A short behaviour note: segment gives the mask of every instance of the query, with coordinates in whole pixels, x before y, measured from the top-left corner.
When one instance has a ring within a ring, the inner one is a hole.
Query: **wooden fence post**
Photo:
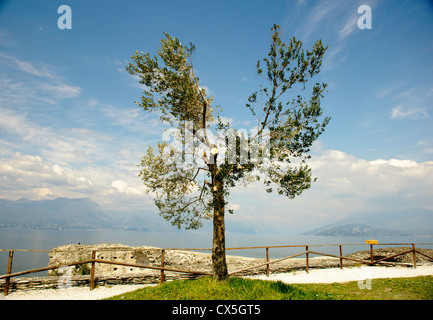
[[[165,251],[163,248],[161,251],[161,267],[163,268],[164,267],[165,255]],[[162,268],[160,277],[160,283],[164,283],[165,277],[164,270]]]
[[[8,263],[7,268],[7,274],[10,274],[12,270],[12,266],[13,258],[14,251],[9,251]],[[4,296],[8,295],[10,283],[10,277],[9,277],[5,279]]]
[[[90,276],[90,290],[93,290],[94,288],[95,270],[95,264],[96,254],[96,250],[93,250],[92,253],[91,273]]]
[[[415,248],[415,244],[412,244],[412,248],[413,260],[413,268],[416,268],[417,267],[416,254]]]
[[[306,246],[306,272],[309,273],[309,250],[308,248],[310,247]]]
[[[373,251],[373,244],[370,244],[370,253],[371,259],[371,263],[372,265],[374,260]]]
[[[343,269],[343,260],[342,255],[343,257],[342,252],[342,245],[339,245],[340,257],[340,269]]]
[[[266,262],[269,262],[269,247],[266,247]],[[269,267],[269,264],[267,264],[266,267],[266,274],[268,278],[269,276],[270,271]]]

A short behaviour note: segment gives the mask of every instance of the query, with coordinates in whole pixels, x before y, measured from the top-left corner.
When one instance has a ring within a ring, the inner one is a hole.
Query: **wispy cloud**
[[[428,106],[431,106],[433,102],[433,93],[428,90],[425,86],[421,84],[421,85],[410,87],[404,91],[400,91],[392,96],[391,99],[396,102],[396,106],[392,108],[390,115],[390,119],[400,119],[404,118],[413,119],[424,119],[430,117],[428,110]],[[390,89],[389,93],[385,91],[384,93],[389,94],[396,91]]]
[[[111,183],[111,186],[110,193],[114,193],[118,192],[124,194],[141,196],[145,194],[146,189],[144,185],[140,185],[140,188],[134,187],[129,186],[128,183],[122,180],[116,180]]]
[[[46,83],[41,85],[42,90],[43,90],[50,93],[59,98],[73,98],[79,96],[81,93],[81,88],[77,86],[73,86],[67,85],[63,83],[57,84],[46,84]]]
[[[377,93],[377,98],[382,99],[387,97],[395,91],[399,86],[388,86],[390,87],[381,88]]]
[[[75,194],[81,190],[81,192],[88,192],[89,188],[92,188],[93,183],[88,179],[70,170],[52,162],[44,161],[40,156],[24,155],[17,153],[6,159],[0,158],[0,175],[3,177],[0,180],[0,189],[10,198],[17,198],[25,196],[29,198],[39,199],[49,196],[60,196],[68,194]]]
[[[31,121],[25,113],[19,113],[9,109],[0,108],[0,129],[8,134],[10,141],[15,141],[18,148],[22,148],[25,146],[36,152],[49,158],[58,163],[90,163],[103,157],[106,152],[104,148],[104,144],[110,141],[111,137],[102,133],[84,128],[64,128],[57,129],[47,126],[43,126]]]
[[[311,35],[315,33],[320,29],[327,20],[336,7],[338,2],[332,1],[320,1],[316,6],[311,9],[301,25],[296,29],[295,33],[300,37],[305,40],[310,39]]]
[[[405,108],[401,105],[398,105],[392,109],[391,115],[391,119],[406,118],[416,119],[421,118],[429,118],[429,115],[425,108]]]
[[[258,219],[266,212],[266,222],[278,228],[289,229],[295,227],[298,233],[303,227],[309,229],[315,222],[318,226],[331,223],[346,216],[355,211],[366,211],[382,209],[390,210],[411,207],[423,207],[429,209],[433,209],[431,200],[433,196],[433,180],[425,178],[433,175],[433,161],[419,162],[408,159],[377,159],[370,161],[339,150],[329,150],[321,148],[308,162],[314,177],[319,177],[309,190],[304,191],[300,197],[290,200],[285,197],[266,193],[263,184],[259,182],[250,185],[246,188],[240,186],[231,192],[231,198],[234,203],[240,203],[241,207],[236,214],[242,215],[245,220]],[[253,206],[255,209],[246,208]]]
[[[341,43],[339,43],[331,48],[325,55],[323,61],[323,70],[325,71],[330,70],[336,67],[346,60],[348,56],[347,52],[345,52],[345,44]]]
[[[417,145],[421,147],[423,152],[429,154],[433,154],[433,139],[424,139],[426,140],[421,140],[417,142]]]
[[[143,183],[137,177],[139,170],[136,165],[150,140],[157,133],[159,139],[163,130],[155,115],[147,115],[138,107],[131,108],[113,103],[109,104],[100,102],[98,98],[82,97],[82,90],[80,86],[70,84],[63,80],[56,67],[48,64],[25,61],[12,55],[0,54],[0,124],[0,170],[2,197],[14,199],[24,197],[32,199],[52,198],[61,196],[70,197],[91,197],[103,206],[108,205],[111,209],[137,205],[150,204],[152,199],[145,195]]]
[[[357,25],[357,17],[358,16],[354,15],[350,17],[347,22],[344,26],[339,32],[339,37],[337,37],[341,40],[347,37],[356,29]]]
[[[324,56],[323,66],[323,70],[329,70],[338,67],[349,57],[347,47],[350,36],[354,34],[357,27],[357,8],[352,1],[338,1],[333,0],[329,1],[321,1],[306,5],[302,5],[298,2],[294,11],[289,13],[285,23],[290,28],[294,28],[296,37],[303,41],[309,42],[320,38],[331,46]],[[289,25],[292,20],[298,23],[292,22],[294,25]],[[298,19],[301,15],[304,19]]]
[[[2,80],[4,84],[8,86],[7,91],[0,92],[0,99],[10,95],[18,90],[19,90],[21,95],[26,91],[24,98],[26,96],[34,100],[42,99],[44,102],[55,103],[55,100],[63,98],[74,98],[80,95],[82,91],[81,87],[66,84],[60,77],[58,74],[51,70],[52,68],[45,64],[41,64],[38,66],[34,63],[22,60],[14,56],[5,54],[0,52],[0,64],[6,65],[13,69],[13,70],[22,72],[28,75],[34,76],[34,78],[20,76],[15,72],[13,79],[10,75],[8,78]],[[47,93],[52,96],[46,97],[42,97],[39,91],[33,88],[38,88],[42,91]],[[21,97],[18,101],[22,100]]]
[[[13,56],[2,53],[0,53],[0,58],[2,58],[8,61],[12,64],[12,66],[21,71],[38,77],[42,77],[52,79],[57,79],[57,77],[53,72],[49,71],[48,70],[46,66],[43,66],[39,68],[37,68],[31,63],[30,62],[21,60]]]
[[[32,199],[38,199],[53,198],[61,196],[68,197],[90,197],[102,205],[108,205],[112,208],[117,205],[121,207],[148,204],[152,203],[150,197],[145,195],[145,187],[138,177],[139,168],[135,167],[145,149],[146,141],[139,141],[141,136],[136,139],[127,138],[106,134],[86,128],[55,128],[41,125],[33,121],[24,113],[19,113],[8,109],[0,108],[0,131],[8,137],[8,141],[0,139],[0,188],[3,197],[14,199],[24,197]]]

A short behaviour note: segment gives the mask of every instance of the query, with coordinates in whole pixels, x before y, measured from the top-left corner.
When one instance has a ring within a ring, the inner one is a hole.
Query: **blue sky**
[[[329,93],[323,101],[325,113],[333,119],[312,150],[311,168],[318,180],[311,189],[295,200],[267,194],[261,184],[234,188],[229,204],[237,211],[228,218],[275,225],[297,231],[332,222],[354,212],[420,207],[433,209],[433,4],[429,1],[352,0],[344,1],[86,1],[20,1],[0,1],[0,197],[8,199],[50,199],[58,197],[89,197],[107,210],[155,210],[152,200],[145,192],[136,165],[149,144],[161,139],[163,127],[154,114],[147,114],[133,103],[142,94],[139,85],[124,69],[134,51],[155,52],[165,31],[186,43],[193,42],[197,47],[194,64],[203,86],[207,87],[215,98],[213,103],[222,107],[224,116],[237,128],[250,129],[252,120],[244,106],[248,97],[257,87],[255,65],[268,51],[272,24],[280,25],[287,40],[294,35],[309,49],[317,38],[329,45],[318,80],[329,83]],[[57,25],[59,5],[68,4],[72,10],[72,29],[60,30]],[[360,30],[357,26],[359,5],[369,5],[372,10],[372,28]]]

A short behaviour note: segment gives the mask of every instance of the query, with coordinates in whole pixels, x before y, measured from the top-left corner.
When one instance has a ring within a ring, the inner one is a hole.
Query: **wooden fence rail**
[[[366,244],[350,244],[306,245],[258,246],[260,247],[246,247],[226,248],[227,251],[233,250],[256,249],[266,249],[266,262],[256,265],[230,272],[229,276],[249,270],[259,268],[266,266],[266,275],[269,276],[270,270],[270,265],[292,258],[305,255],[305,265],[307,273],[309,272],[309,260],[310,254],[339,258],[339,267],[343,269],[343,260],[348,260],[366,264],[373,265],[405,254],[412,253],[413,257],[412,267],[417,268],[416,253],[433,260],[433,258],[417,250],[415,245],[433,245],[433,243],[382,243],[374,245],[379,246],[411,245],[411,249],[397,254],[374,260],[373,244],[370,244],[370,260],[361,260],[343,256],[342,251],[342,246],[361,246]],[[160,283],[164,282],[165,275],[165,271],[191,274],[196,275],[213,275],[213,273],[192,270],[184,270],[172,268],[168,268],[164,266],[165,252],[169,250],[194,251],[211,251],[211,249],[195,248],[186,248],[182,249],[174,248],[165,249],[155,248],[145,248],[140,250],[152,250],[161,251],[161,266],[155,266],[127,263],[116,261],[109,261],[96,258],[96,251],[128,251],[132,250],[136,251],[141,249],[103,248],[104,249],[92,250],[92,258],[84,261],[78,261],[65,264],[34,269],[16,272],[12,272],[13,257],[15,251],[32,252],[51,252],[51,250],[4,249],[0,249],[0,251],[8,251],[8,261],[6,274],[0,275],[0,279],[5,279],[4,291],[4,295],[8,295],[11,278],[27,274],[57,269],[67,266],[74,266],[91,263],[90,278],[90,290],[94,290],[95,276],[95,269],[97,263],[149,269],[160,270]],[[305,248],[305,251],[282,258],[271,260],[269,258],[269,249],[274,249],[276,248]],[[310,250],[310,247],[338,246],[340,255],[336,255],[320,252]],[[55,252],[62,252],[60,249]]]

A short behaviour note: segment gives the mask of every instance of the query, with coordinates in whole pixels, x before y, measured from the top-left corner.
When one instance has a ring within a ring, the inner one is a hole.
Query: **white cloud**
[[[15,72],[13,73],[14,79],[8,77],[0,79],[7,88],[5,91],[0,90],[0,101],[5,100],[14,105],[18,102],[29,102],[33,104],[35,100],[40,100],[54,104],[57,99],[62,98],[74,98],[80,95],[83,90],[79,87],[66,84],[55,71],[51,71],[49,66],[44,64],[40,66],[36,67],[34,62],[24,61],[13,56],[2,53],[0,53],[0,64],[25,73],[25,75]],[[45,92],[52,95],[49,97],[42,96],[40,91]],[[29,75],[34,76],[36,77],[29,77]],[[22,79],[21,81],[16,79]],[[35,90],[37,88],[41,90]]]
[[[296,30],[295,34],[301,34],[301,38],[305,41],[322,26],[325,21],[329,18],[330,13],[334,11],[338,3],[336,2],[323,1],[318,3],[309,13],[305,18],[304,23]]]
[[[401,168],[409,168],[417,166],[417,163],[414,161],[410,160],[406,160],[390,159],[391,160],[377,159],[379,160],[370,161],[369,163],[374,166],[375,165],[388,165]]]
[[[405,108],[401,105],[398,105],[392,109],[391,115],[391,119],[404,118],[418,119],[419,118],[429,118],[429,114],[427,112],[424,108]]]
[[[241,205],[236,203],[230,203],[229,205],[228,203],[227,210],[232,210],[236,211],[240,209],[241,207]]]
[[[433,94],[429,90],[429,86],[422,85],[409,87],[405,85],[406,90],[400,90],[393,95],[392,98],[395,102],[396,106],[392,110],[390,116],[391,119],[403,119],[401,118],[418,119],[429,118],[429,108],[432,104]],[[396,88],[403,86],[401,85],[397,85]]]
[[[116,180],[111,183],[111,187],[110,192],[111,193],[117,192],[132,195],[144,195],[144,194],[143,190],[139,190],[138,188],[131,187],[125,182],[121,180]]]
[[[0,159],[0,187],[3,197],[14,198],[29,197],[33,194],[42,198],[53,195],[62,196],[65,194],[72,194],[80,190],[84,191],[89,189],[93,184],[88,178],[81,176],[69,169],[63,167],[55,163],[44,161],[40,156],[24,155],[17,153],[6,159]]]
[[[231,117],[228,117],[222,116],[220,117],[222,122],[230,125],[233,125],[234,121],[235,120]],[[216,124],[216,121],[215,122]]]
[[[433,208],[433,161],[419,162],[408,159],[378,159],[369,161],[338,150],[326,150],[322,149],[308,161],[312,171],[312,176],[318,178],[317,182],[313,183],[312,187],[293,200],[280,196],[275,193],[270,194],[266,193],[264,184],[259,182],[250,185],[246,188],[239,186],[232,190],[230,203],[240,204],[241,208],[235,212],[241,219],[255,221],[262,221],[273,225],[277,228],[297,232],[313,228],[312,225],[320,226],[331,223],[346,216],[355,211],[389,210],[416,207]]]
[[[12,146],[12,151],[33,150],[33,152],[60,164],[72,163],[77,164],[91,163],[103,159],[117,159],[117,149],[111,145],[113,137],[103,133],[84,128],[60,128],[56,129],[48,126],[43,126],[29,119],[27,114],[17,112],[7,109],[0,108],[0,131],[8,133],[10,142],[15,142],[15,146]]]
[[[379,199],[382,197],[395,196],[408,192],[420,195],[425,195],[432,192],[427,190],[433,190],[433,178],[428,178],[433,176],[433,162],[418,163],[412,160],[404,160],[392,159],[388,160],[380,159],[369,161],[363,159],[359,159],[353,156],[343,152],[335,150],[328,150],[319,158],[312,158],[311,165],[314,174],[318,176],[319,184],[323,188],[331,195],[342,196],[362,197],[366,200]]]
[[[14,106],[15,109],[22,106],[27,107],[30,105],[35,106],[45,106],[48,104],[55,104],[57,100],[52,97],[45,95],[41,95],[40,83],[32,83],[28,81],[22,81],[14,79],[5,76],[0,73],[0,105],[5,106]]]
[[[7,60],[12,63],[15,68],[23,72],[40,77],[52,79],[56,79],[58,77],[52,72],[48,71],[47,67],[43,66],[39,68],[35,67],[31,62],[21,60],[13,56],[8,55],[3,53],[0,53],[0,58],[2,58]]]
[[[104,207],[121,209],[134,207],[138,208],[150,205],[151,201],[150,197],[145,195],[145,187],[138,177],[138,170],[136,166],[147,143],[140,134],[136,139],[128,135],[128,144],[119,133],[123,131],[117,127],[115,135],[110,135],[97,131],[84,128],[57,128],[42,125],[32,120],[30,114],[0,107],[0,131],[4,139],[0,139],[0,159],[2,166],[0,173],[0,188],[3,198],[15,199],[23,197],[36,200],[47,197],[89,197]],[[122,119],[118,118],[118,125],[129,127],[133,124],[138,126],[138,121],[128,124],[126,114]],[[140,124],[147,130],[156,130],[146,121]],[[25,152],[28,156],[16,156],[17,152]],[[23,169],[24,163],[28,163],[27,168]],[[91,100],[91,104],[95,107],[96,103]],[[113,120],[117,113],[112,113]]]
[[[433,154],[433,140],[431,139],[429,140],[422,140],[417,142],[417,145],[421,146],[422,150],[424,153]]]
[[[79,96],[81,93],[81,88],[77,86],[72,86],[61,83],[59,84],[42,84],[41,86],[42,90],[43,90],[55,95],[56,97],[63,98],[73,98]]]
[[[394,86],[386,87],[379,90],[378,89],[377,96],[380,100],[381,99],[388,97],[390,94],[394,92],[402,86],[400,85],[396,85]]]
[[[340,40],[345,38],[351,34],[356,28],[357,24],[357,16],[351,16],[351,17],[344,26],[339,32],[339,38]]]

